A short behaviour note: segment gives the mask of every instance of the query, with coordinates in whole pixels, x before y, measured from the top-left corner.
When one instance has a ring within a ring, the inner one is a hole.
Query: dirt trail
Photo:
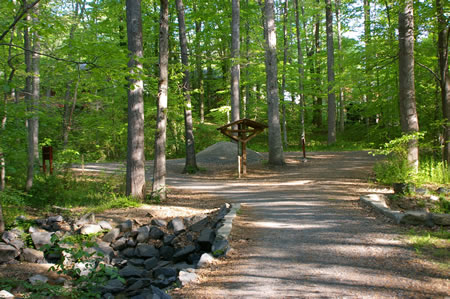
[[[183,289],[177,293],[180,297],[189,298],[331,298],[403,298],[407,297],[422,298],[442,298],[450,295],[449,275],[432,264],[419,260],[413,250],[402,241],[398,226],[388,224],[368,213],[358,205],[357,200],[361,194],[369,193],[368,177],[375,159],[365,152],[310,153],[308,162],[301,163],[299,153],[286,153],[286,167],[270,169],[266,166],[251,166],[249,178],[241,180],[227,180],[223,178],[234,176],[234,170],[225,170],[194,176],[170,175],[169,183],[173,188],[208,191],[229,201],[243,203],[244,207],[233,235],[233,246],[237,249],[228,260],[211,272],[205,271],[200,283]]]

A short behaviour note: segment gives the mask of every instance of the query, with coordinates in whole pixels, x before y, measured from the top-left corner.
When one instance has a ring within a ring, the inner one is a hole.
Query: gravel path
[[[388,224],[371,216],[355,202],[360,194],[368,193],[368,177],[374,158],[363,152],[341,152],[337,153],[312,153],[307,163],[300,163],[300,156],[294,152],[286,154],[288,165],[282,168],[274,169],[264,175],[266,169],[252,169],[256,173],[260,172],[265,179],[255,178],[241,181],[235,180],[197,180],[180,176],[174,177],[168,183],[177,188],[197,190],[207,190],[232,202],[244,203],[248,208],[243,210],[247,228],[236,237],[253,240],[246,246],[242,246],[238,255],[225,267],[220,267],[195,287],[184,291],[185,297],[224,298],[335,298],[406,298],[437,298],[450,296],[449,275],[428,263],[418,260],[413,250],[402,241],[397,226]]]

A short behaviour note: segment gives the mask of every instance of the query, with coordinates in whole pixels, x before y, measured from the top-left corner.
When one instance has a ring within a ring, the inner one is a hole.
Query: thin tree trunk
[[[299,82],[299,96],[300,114],[301,128],[301,132],[300,147],[305,143],[305,116],[304,111],[305,107],[304,88],[304,75],[303,54],[301,42],[301,32],[300,25],[299,9],[298,0],[294,0],[295,8],[296,35],[297,43],[298,62]]]
[[[188,53],[184,12],[184,6],[182,0],[176,0],[176,6],[178,18],[179,31],[180,39],[181,57],[182,63],[185,67],[183,81],[183,90],[185,98],[185,105],[184,109],[185,121],[185,128],[186,156],[186,160],[185,167],[183,172],[189,172],[189,173],[198,171],[197,162],[196,164],[195,146],[193,130],[192,108],[190,94],[190,73],[188,69],[189,67]]]
[[[244,107],[243,108],[243,114],[244,118],[248,118],[249,116],[250,104],[250,98],[249,69],[249,65],[250,57],[249,53],[250,43],[250,26],[248,18],[246,18],[245,28],[245,32],[246,36],[245,41],[246,61],[245,68],[245,89],[243,103]],[[249,0],[246,0],[246,5],[247,11],[249,8]]]
[[[268,115],[269,139],[269,164],[274,165],[284,165],[284,157],[281,136],[281,132],[279,114],[279,108],[278,87],[277,76],[278,72],[277,67],[276,38],[276,32],[274,14],[274,0],[265,0],[265,22],[267,30],[266,47],[266,65],[267,87]]]
[[[413,7],[413,0],[403,0],[399,12],[399,90],[400,112],[402,131],[407,134],[413,133],[419,131],[418,116],[417,116],[415,95],[414,76],[414,30]],[[409,164],[417,170],[419,162],[419,158],[418,139],[412,139],[408,145],[408,156],[407,156]]]
[[[144,144],[144,112],[143,89],[143,81],[141,77],[143,74],[143,66],[140,60],[143,56],[142,22],[141,15],[141,0],[126,0],[126,7],[127,29],[129,57],[130,57],[128,64],[130,75],[128,79],[129,84],[128,91],[128,126],[127,159],[126,186],[126,195],[141,199],[145,199],[145,167]]]
[[[334,54],[333,31],[333,24],[332,7],[331,0],[325,0],[326,8],[326,24],[327,46],[327,65],[328,87],[328,145],[334,144],[336,141],[336,100],[335,93],[333,89],[335,83],[334,62]]]
[[[286,110],[285,98],[286,78],[286,68],[288,52],[287,39],[287,27],[288,5],[288,0],[285,0],[284,4],[283,19],[283,55],[282,78],[282,82],[280,95],[282,100],[282,124],[283,138],[284,148],[287,149],[288,147],[287,131]]]
[[[438,42],[439,64],[440,83],[442,106],[442,114],[444,122],[444,136],[443,140],[444,144],[443,153],[443,160],[446,161],[448,166],[450,167],[450,80],[448,62],[448,49],[449,27],[444,14],[444,9],[441,0],[436,0],[436,5],[438,25]]]
[[[28,112],[30,116],[28,119],[28,156],[27,177],[25,189],[28,191],[32,188],[35,168],[39,162],[38,141],[38,135],[39,125],[37,112],[39,103],[39,88],[40,83],[39,70],[40,58],[37,53],[40,52],[40,44],[38,32],[33,32],[32,36],[31,38],[29,31],[25,30],[26,35],[25,39],[27,44],[26,49],[30,49],[31,39],[33,42],[32,50],[33,54],[29,53],[30,57],[26,57],[27,62],[31,62],[30,69],[27,64],[27,72],[31,70],[32,75],[27,76],[27,89],[29,94],[27,100]],[[39,6],[36,4],[33,9],[34,16],[32,20],[34,24],[38,23]],[[26,19],[29,20],[29,15]]]
[[[371,96],[370,94],[372,82],[371,83],[370,62],[370,49],[369,51],[371,36],[371,19],[370,0],[364,0],[363,2],[364,8],[363,6],[364,14],[364,33],[365,55],[365,65],[366,85],[368,89],[366,93],[363,96],[363,100],[366,104],[365,110],[367,110],[367,103],[371,102]],[[367,128],[370,124],[370,119],[368,115],[364,117]]]
[[[203,72],[201,58],[200,37],[199,37],[201,30],[202,24],[200,20],[196,20],[195,22],[196,42],[195,40],[196,48],[196,69],[198,76],[198,81],[197,83],[199,95],[199,101],[200,119],[200,123],[204,123],[205,108],[204,97],[203,76]],[[194,5],[194,11],[196,11],[196,5]]]
[[[169,17],[168,0],[161,0],[160,23],[159,48],[159,84],[156,133],[155,140],[155,151],[153,185],[153,192],[157,194],[161,200],[166,199],[166,141],[167,119],[168,95],[168,71],[169,49]]]
[[[231,25],[232,29],[231,44],[231,105],[231,120],[232,122],[236,121],[240,119],[240,61],[239,63],[240,55],[240,0],[232,0],[232,20]]]
[[[336,0],[335,3],[336,15],[337,31],[338,49],[339,53],[338,58],[338,70],[340,75],[342,75],[343,71],[342,62],[342,36],[341,25],[340,0]],[[340,86],[339,89],[339,129],[342,133],[343,132],[345,128],[345,99],[344,90],[342,86]]]
[[[321,78],[321,69],[319,55],[321,50],[320,45],[320,12],[318,12],[316,16],[314,37],[315,57],[316,67],[315,65],[316,86],[318,94],[316,98],[313,117],[313,122],[318,128],[322,127],[322,98],[320,94],[322,93],[321,86],[322,85]],[[321,1],[317,0],[318,5]]]

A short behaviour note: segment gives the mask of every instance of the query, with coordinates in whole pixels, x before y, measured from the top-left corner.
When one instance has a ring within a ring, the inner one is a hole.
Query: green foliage
[[[0,191],[0,202],[2,206],[4,220],[7,225],[13,223],[14,219],[18,216],[24,213],[24,207],[27,201],[30,197],[29,195],[21,191],[17,190],[13,188],[7,188],[3,191]]]
[[[441,263],[443,267],[448,268],[450,267],[450,231],[443,229],[437,231],[421,230],[411,229],[408,233],[408,239],[409,243],[413,246],[418,254],[423,254],[430,257],[436,261]]]
[[[26,281],[21,280],[13,278],[0,278],[0,289],[5,290],[11,292],[15,289],[19,288],[24,289],[26,293],[24,298],[57,298],[61,297],[68,298],[73,298],[71,291],[67,289],[62,286],[57,285],[53,285],[46,283],[38,283],[34,285]]]

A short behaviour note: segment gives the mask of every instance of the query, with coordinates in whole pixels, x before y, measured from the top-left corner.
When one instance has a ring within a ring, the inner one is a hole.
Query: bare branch
[[[441,80],[437,74],[431,69],[425,65],[421,64],[422,63],[417,62],[418,65],[424,68],[430,72],[440,84]]]
[[[39,3],[40,0],[36,0],[28,6],[27,7],[25,3],[23,8],[22,6],[22,11],[19,12],[16,16],[14,20],[10,26],[0,35],[0,41],[7,35],[10,30],[12,30],[18,22],[22,19],[24,15],[38,3]]]

